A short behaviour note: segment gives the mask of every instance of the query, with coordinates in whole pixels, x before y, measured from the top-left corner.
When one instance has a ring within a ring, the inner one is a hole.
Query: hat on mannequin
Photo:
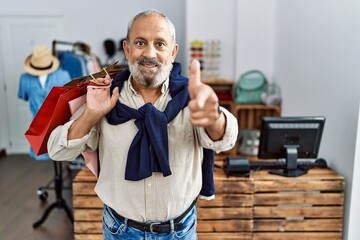
[[[27,57],[24,63],[24,68],[26,72],[32,75],[38,76],[50,74],[59,68],[59,61],[56,57],[51,54],[51,49],[43,45],[38,45],[33,48],[32,54]]]

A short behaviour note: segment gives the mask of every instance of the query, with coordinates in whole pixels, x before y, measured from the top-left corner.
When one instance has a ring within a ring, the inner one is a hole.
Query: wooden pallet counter
[[[97,178],[95,177],[87,167],[84,167],[76,176],[73,180],[73,191],[74,225],[74,240],[103,240],[102,231],[102,214],[103,204],[97,196],[94,190]]]
[[[199,200],[197,206],[198,221],[197,230],[199,240],[217,239],[236,240],[246,240],[251,239],[253,212],[252,205],[253,207],[253,184],[251,179],[246,177],[227,177],[222,169],[215,170],[214,176],[216,193],[215,195],[215,199],[210,201],[203,200]]]
[[[289,240],[296,239],[332,239],[341,240],[342,236],[344,197],[344,178],[340,176],[330,169],[311,169],[307,174],[293,178],[288,178],[271,174],[264,170],[260,171],[254,171],[251,175],[254,184],[253,203],[253,239],[260,240],[271,239],[275,240],[280,239],[285,239]]]
[[[317,239],[336,240],[341,240],[342,236],[344,197],[344,178],[330,169],[312,169],[305,175],[294,178],[290,178],[269,174],[267,170],[253,171],[249,177],[226,176],[222,169],[216,169],[215,176],[216,197],[213,201],[199,200],[197,204],[198,222],[197,229],[199,240],[283,240],[302,239],[313,240]],[[74,231],[76,240],[102,240],[102,211],[103,205],[93,190],[97,178],[85,167],[77,175],[73,181]]]

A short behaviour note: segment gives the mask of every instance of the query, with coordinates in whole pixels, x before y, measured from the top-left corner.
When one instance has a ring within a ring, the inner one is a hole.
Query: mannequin
[[[62,86],[71,80],[68,72],[61,69],[59,69],[59,62],[57,58],[51,54],[51,50],[47,47],[42,45],[38,45],[33,48],[32,54],[27,57],[24,63],[24,68],[25,72],[20,76],[20,80],[18,92],[18,97],[25,101],[29,101],[30,110],[33,116],[34,117],[53,86]],[[50,160],[48,154],[45,154],[37,156],[30,146],[30,156],[37,160]]]
[[[115,53],[116,50],[115,43],[112,39],[106,39],[104,42],[104,46],[107,57],[106,62],[105,60],[105,65],[109,65],[115,62],[116,62]]]
[[[42,88],[45,89],[45,85],[47,78],[48,75],[46,74],[42,74],[44,75],[40,75],[39,78],[40,83]]]

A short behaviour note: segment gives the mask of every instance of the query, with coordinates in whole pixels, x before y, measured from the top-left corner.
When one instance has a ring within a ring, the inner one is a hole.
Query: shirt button
[[[150,183],[148,183],[147,187],[148,185],[148,188],[151,188],[152,184]]]

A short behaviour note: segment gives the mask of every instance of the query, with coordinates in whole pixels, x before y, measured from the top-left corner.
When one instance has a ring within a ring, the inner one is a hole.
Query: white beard
[[[158,64],[159,67],[160,65],[160,71],[155,77],[151,78],[144,76],[139,69],[139,64],[137,61],[134,65],[129,62],[129,69],[135,81],[139,82],[138,83],[146,88],[155,88],[159,86],[168,78],[173,67],[172,63],[165,65]]]

